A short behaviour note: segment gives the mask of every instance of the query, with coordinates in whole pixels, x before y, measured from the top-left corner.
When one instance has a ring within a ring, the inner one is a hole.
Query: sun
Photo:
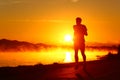
[[[72,36],[68,34],[66,35],[65,36],[65,41],[68,42],[72,41]]]

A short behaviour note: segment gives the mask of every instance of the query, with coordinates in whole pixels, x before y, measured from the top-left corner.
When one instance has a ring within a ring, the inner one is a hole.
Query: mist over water
[[[74,62],[74,50],[72,49],[56,48],[51,48],[47,49],[42,49],[41,51],[27,52],[0,52],[0,67],[3,66],[11,66],[26,65],[33,65],[41,63],[39,64],[45,64],[43,65],[47,64],[60,63],[65,63]],[[109,53],[108,52],[107,50],[86,50],[87,61],[97,60],[97,56],[103,56]],[[82,57],[80,51],[79,52],[79,61],[82,61]],[[114,53],[116,53],[116,51],[111,51]]]

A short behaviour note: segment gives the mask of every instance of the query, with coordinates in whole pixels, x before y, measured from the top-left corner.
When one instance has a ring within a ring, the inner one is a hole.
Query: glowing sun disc
[[[65,35],[65,40],[66,42],[70,42],[72,39],[71,35]]]

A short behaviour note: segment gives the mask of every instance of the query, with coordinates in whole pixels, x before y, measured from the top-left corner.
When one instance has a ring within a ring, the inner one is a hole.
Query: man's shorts
[[[81,51],[85,51],[85,42],[74,42],[74,48],[75,50],[79,50],[80,48]]]

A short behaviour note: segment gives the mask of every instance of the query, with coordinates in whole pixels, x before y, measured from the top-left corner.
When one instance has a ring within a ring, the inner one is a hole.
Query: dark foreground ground
[[[79,63],[80,65],[78,70],[75,70],[74,67],[74,63],[64,64],[59,64],[55,63],[57,64],[47,65],[40,65],[42,64],[31,66],[26,66],[10,67],[1,67],[0,70],[0,80],[120,80],[120,59],[115,59],[111,60],[105,60],[93,61],[87,62],[87,66],[86,70],[83,70],[82,67],[82,63]]]

